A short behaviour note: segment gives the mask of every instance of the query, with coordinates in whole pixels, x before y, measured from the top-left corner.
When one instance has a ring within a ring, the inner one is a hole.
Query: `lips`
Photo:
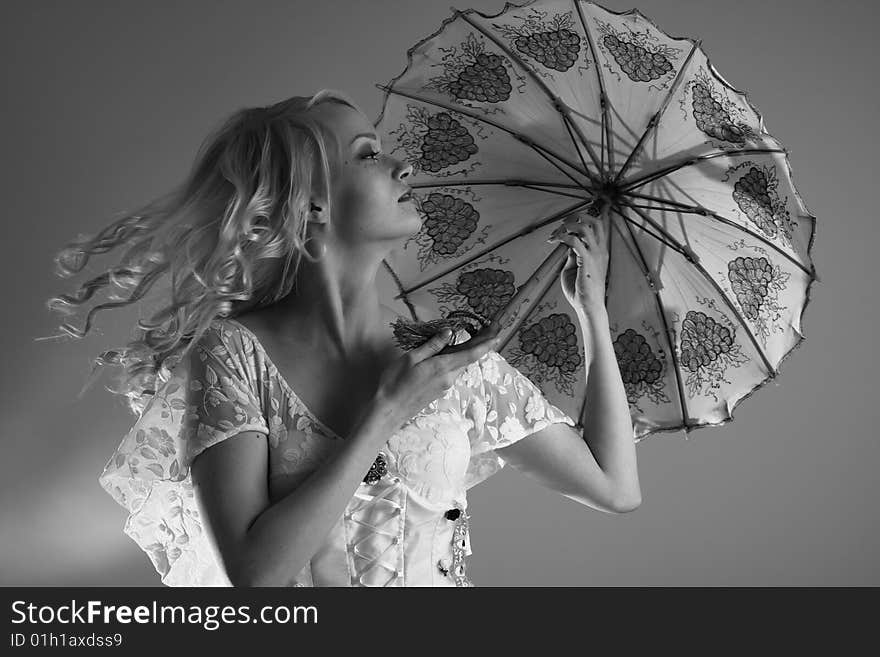
[[[412,194],[411,190],[409,190],[405,193],[398,199],[398,203],[412,200]]]

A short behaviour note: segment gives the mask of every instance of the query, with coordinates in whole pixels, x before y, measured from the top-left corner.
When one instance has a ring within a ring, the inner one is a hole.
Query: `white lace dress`
[[[431,403],[390,437],[381,451],[386,472],[365,478],[309,563],[289,580],[291,586],[473,586],[466,573],[465,557],[471,553],[466,491],[504,467],[505,462],[495,451],[555,422],[576,423],[544,397],[538,388],[495,351],[469,366],[442,397]],[[170,586],[230,586],[220,555],[204,525],[188,469],[194,457],[206,448],[245,430],[265,433],[269,448],[269,484],[272,503],[292,491],[345,441],[312,414],[278,372],[255,335],[233,319],[217,319],[197,345],[198,364],[192,368],[182,361],[120,444],[99,477],[100,485],[130,513],[123,530],[148,554],[163,583]],[[462,331],[457,342],[469,337]]]

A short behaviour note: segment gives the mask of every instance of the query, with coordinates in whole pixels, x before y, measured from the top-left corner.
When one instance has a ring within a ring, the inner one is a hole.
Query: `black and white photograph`
[[[236,587],[473,587],[479,589],[876,587],[880,582],[880,525],[875,503],[880,453],[876,384],[880,229],[877,218],[878,5],[868,1],[470,0],[458,7],[432,0],[4,1],[4,281],[10,303],[3,324],[1,583],[2,587]]]

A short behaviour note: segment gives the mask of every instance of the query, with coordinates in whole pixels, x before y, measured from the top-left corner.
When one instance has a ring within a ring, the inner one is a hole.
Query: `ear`
[[[315,224],[328,224],[329,218],[326,207],[328,204],[320,199],[312,199],[310,202],[310,208],[308,216],[309,222]]]

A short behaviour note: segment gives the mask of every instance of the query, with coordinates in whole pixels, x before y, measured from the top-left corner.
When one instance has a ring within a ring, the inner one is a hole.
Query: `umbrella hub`
[[[598,192],[599,202],[606,204],[613,204],[619,199],[621,192],[620,186],[612,182],[606,182],[599,188]]]
[[[596,195],[592,205],[591,213],[595,211],[595,216],[599,216],[606,207],[617,204],[622,194],[619,186],[610,181],[605,183],[596,191]]]

